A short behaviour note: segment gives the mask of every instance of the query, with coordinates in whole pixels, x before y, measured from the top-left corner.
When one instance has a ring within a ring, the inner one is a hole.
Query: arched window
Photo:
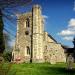
[[[27,54],[30,55],[30,49],[28,45],[27,48]]]
[[[26,20],[26,27],[30,27],[30,23],[29,25],[30,21],[28,17]]]

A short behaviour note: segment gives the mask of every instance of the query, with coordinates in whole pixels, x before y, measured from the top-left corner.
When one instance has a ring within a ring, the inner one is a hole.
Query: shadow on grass
[[[57,67],[42,67],[39,69],[43,70],[47,75],[47,73],[53,75],[75,75],[75,69],[69,70],[65,69],[67,68]]]

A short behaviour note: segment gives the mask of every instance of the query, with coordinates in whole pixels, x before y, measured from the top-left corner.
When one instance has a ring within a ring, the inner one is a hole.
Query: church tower
[[[43,53],[44,49],[43,42],[43,31],[44,33],[43,25],[42,20],[43,22],[43,18],[41,14],[41,7],[38,5],[34,5],[32,9],[32,50],[33,58],[32,56],[33,62],[43,62]]]
[[[31,37],[32,33],[31,35],[32,29],[32,13],[30,12],[28,13],[22,14],[18,16],[17,25],[17,30],[16,41],[15,46],[13,50],[12,54],[14,61],[25,62],[30,62],[31,56]]]

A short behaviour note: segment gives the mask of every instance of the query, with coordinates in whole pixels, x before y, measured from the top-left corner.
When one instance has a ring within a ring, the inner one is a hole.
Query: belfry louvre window
[[[30,49],[28,45],[27,48],[27,54],[30,55]]]
[[[30,27],[30,21],[28,17],[26,20],[26,27]]]

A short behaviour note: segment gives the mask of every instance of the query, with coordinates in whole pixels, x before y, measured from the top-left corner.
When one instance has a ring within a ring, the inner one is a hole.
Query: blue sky
[[[71,43],[73,36],[74,38],[75,32],[74,30],[74,34],[70,34],[69,36],[68,30],[70,27],[69,28],[69,23],[72,19],[73,20],[75,21],[75,17],[74,4],[74,0],[42,0],[44,1],[40,0],[36,0],[38,1],[35,1],[35,3],[39,3],[42,7],[43,15],[45,15],[49,18],[46,18],[46,22],[45,25],[46,31],[52,35],[58,42],[68,46],[73,46],[72,41]],[[63,32],[64,30],[64,34]],[[75,25],[74,26],[75,28]],[[65,33],[66,32],[68,33]]]
[[[61,43],[65,45],[73,47],[72,40],[75,35],[75,11],[74,4],[74,0],[33,0],[32,3],[31,3],[24,7],[19,7],[15,8],[16,9],[19,11],[23,12],[23,13],[27,11],[30,11],[32,6],[32,5],[37,4],[41,5],[42,9],[42,13],[45,17],[45,21],[46,19],[45,24],[45,30],[50,34],[56,39],[58,43]],[[14,22],[15,26],[10,21],[6,20],[6,22],[10,24],[9,28],[11,29],[10,27],[14,28],[15,29],[13,32],[13,28],[11,32],[11,33],[15,35],[16,30],[16,25]],[[13,12],[14,11],[14,7],[13,9],[5,9],[11,12]],[[7,26],[9,25],[5,23],[5,26]],[[7,28],[8,30],[8,27]]]

